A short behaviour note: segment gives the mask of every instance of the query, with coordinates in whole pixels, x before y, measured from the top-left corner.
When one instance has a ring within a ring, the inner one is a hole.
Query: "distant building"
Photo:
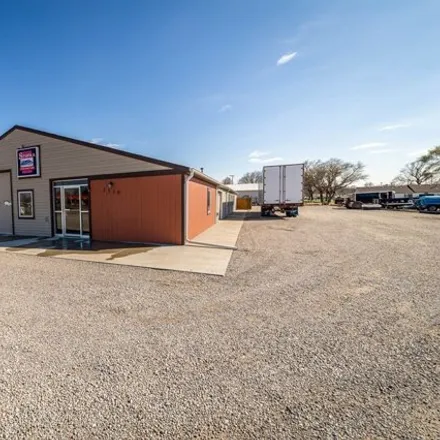
[[[339,192],[337,196],[344,197],[354,197],[355,194],[373,194],[372,198],[416,198],[425,195],[440,195],[440,184],[425,184],[421,185],[411,184],[409,185],[381,185],[365,187],[347,188]]]
[[[234,184],[228,185],[233,191],[237,193],[239,198],[251,198],[254,205],[260,202],[262,189],[262,184],[256,183],[246,183],[244,184]]]

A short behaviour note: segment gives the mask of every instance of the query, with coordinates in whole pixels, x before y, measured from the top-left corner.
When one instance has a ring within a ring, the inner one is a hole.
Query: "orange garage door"
[[[132,177],[90,181],[91,203],[91,229],[92,239],[103,241],[114,241],[181,244],[183,240],[182,186],[182,175],[164,175],[162,176],[152,176]]]

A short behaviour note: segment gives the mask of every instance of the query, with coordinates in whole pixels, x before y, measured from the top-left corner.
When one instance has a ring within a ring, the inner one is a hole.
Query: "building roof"
[[[209,183],[211,183],[215,185],[219,188],[223,190],[234,194],[238,194],[228,185],[222,184],[222,183],[212,178],[207,175],[196,169],[191,169],[191,173],[194,173],[194,176],[200,179],[204,180]]]
[[[0,141],[2,140],[16,130],[19,130],[64,141],[95,149],[96,149],[110,153],[128,157],[142,161],[164,166],[172,169],[189,172],[189,168],[187,167],[168,162],[145,156],[138,154],[120,150],[113,148],[68,137],[23,126],[15,125],[13,127],[0,136]]]
[[[233,190],[237,192],[242,191],[259,191],[261,188],[261,184],[257,183],[246,183],[244,184],[231,184],[226,186],[230,187]]]
[[[164,161],[138,154],[120,150],[113,148],[89,142],[67,137],[44,131],[19,125],[15,125],[0,136],[0,141],[2,140],[16,130],[19,130],[67,142],[103,151],[110,153],[135,159],[141,161],[152,163],[166,167],[181,173],[189,174],[193,172],[199,178],[215,185],[229,192],[234,192],[234,190],[199,171],[188,167]]]

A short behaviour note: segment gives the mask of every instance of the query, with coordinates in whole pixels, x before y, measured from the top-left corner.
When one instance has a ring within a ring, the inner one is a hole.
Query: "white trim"
[[[31,190],[17,190],[18,213],[18,219],[34,219],[34,192]],[[29,194],[31,197],[31,204],[32,214],[28,215],[21,214],[21,201],[20,196],[23,194]]]
[[[183,242],[186,243],[189,239],[188,240],[189,230],[189,181],[193,178],[195,174],[194,170],[193,169],[189,175],[185,175],[184,182],[184,218],[185,222]]]
[[[74,185],[56,186],[54,184],[52,189],[54,198],[53,209],[54,235],[58,237],[67,237],[86,238],[90,238],[90,233],[83,233],[83,223],[82,214],[85,213],[90,214],[90,205],[88,210],[82,210],[81,201],[81,188],[86,187],[90,191],[88,184],[83,184]],[[66,218],[65,197],[65,189],[78,189],[79,203],[78,216],[79,214],[80,232],[77,234],[67,232]],[[60,204],[61,210],[55,210],[55,192],[56,188],[60,190]],[[61,233],[57,233],[56,214],[61,214]],[[90,198],[89,201],[90,204]]]

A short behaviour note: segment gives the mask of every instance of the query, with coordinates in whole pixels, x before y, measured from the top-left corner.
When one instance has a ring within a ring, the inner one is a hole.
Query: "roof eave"
[[[235,195],[237,195],[237,193],[226,185],[197,170],[195,169],[191,169],[190,172],[194,173],[194,176],[198,178],[214,185],[219,188],[224,190]]]
[[[19,125],[15,125],[0,136],[0,142],[14,131],[19,130],[67,142],[99,150],[118,155],[127,157],[141,161],[151,163],[185,173],[190,171],[189,167],[184,166],[165,161],[160,160],[135,153],[119,150],[109,147],[84,141],[59,135],[52,133]]]

